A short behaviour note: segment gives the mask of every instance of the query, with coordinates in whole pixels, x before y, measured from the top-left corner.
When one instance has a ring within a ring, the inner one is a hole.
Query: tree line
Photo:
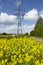
[[[43,37],[43,21],[42,17],[39,17],[35,26],[34,30],[31,31],[30,35],[33,36],[39,37]]]

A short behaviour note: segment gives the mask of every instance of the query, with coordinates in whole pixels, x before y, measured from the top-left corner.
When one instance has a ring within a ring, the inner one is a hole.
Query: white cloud
[[[43,19],[43,10],[39,12],[40,15]]]
[[[2,13],[4,12],[0,13],[0,33],[4,32],[9,33],[17,33],[17,16],[13,15],[9,15],[6,13]],[[31,20],[31,21],[35,20],[36,21],[39,16],[43,17],[43,10],[39,12],[38,11],[37,9],[33,9],[27,13],[25,13],[24,18],[24,20]],[[22,29],[23,33],[27,33],[26,32],[30,33],[31,30],[32,32],[33,28],[34,30],[35,24],[31,25],[30,26],[25,24],[25,25],[22,26]],[[40,13],[40,15],[37,14]],[[15,23],[16,23],[16,24],[15,25]]]
[[[13,15],[9,15],[6,13],[2,13],[4,12],[0,13],[0,33],[6,32],[7,33],[17,33],[17,24],[15,24],[17,21],[17,16]],[[27,26],[29,25],[23,25],[22,28],[23,33],[27,33],[26,32],[30,33],[31,30],[33,30],[35,25]]]
[[[9,15],[6,13],[2,13],[4,12],[0,13],[0,24],[9,25],[11,25],[17,23],[17,16],[13,15]],[[35,9],[33,9],[27,13],[25,13],[24,18],[24,20],[36,20],[38,17],[38,11]]]
[[[43,14],[39,15],[43,18]]]
[[[38,13],[43,14],[43,10],[42,10]]]
[[[23,30],[23,34],[24,33],[28,32],[29,33],[34,29],[35,25],[36,24],[34,24],[30,26],[26,25],[23,25],[22,30]]]
[[[26,20],[37,20],[38,16],[38,10],[37,9],[33,9],[31,10],[27,13],[25,13],[24,18]]]
[[[14,15],[9,15],[6,13],[0,13],[0,24],[4,24],[8,25],[6,24],[10,25],[11,23],[11,25],[15,23],[17,21],[17,17]]]
[[[17,33],[17,25],[12,25],[8,26],[10,25],[4,26],[6,25],[1,25],[0,28],[0,33],[6,32],[7,33]]]
[[[13,25],[9,25],[11,26],[7,25],[8,26],[3,25],[0,26],[0,33],[6,32],[7,33],[17,33],[17,25],[15,24]],[[26,25],[23,25],[22,28],[22,32],[24,33],[28,32],[29,33],[34,29],[35,25],[34,24],[30,26]]]

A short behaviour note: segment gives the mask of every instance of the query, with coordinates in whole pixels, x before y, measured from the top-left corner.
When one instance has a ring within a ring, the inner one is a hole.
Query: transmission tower
[[[17,34],[22,34],[22,30],[21,21],[21,2],[22,1],[18,0],[16,4],[17,4],[18,12],[17,18],[18,20],[18,25],[17,30]]]
[[[23,19],[23,15],[25,15],[21,12],[23,11],[21,8],[21,0],[17,0],[16,3],[17,8],[13,10],[18,12],[15,14],[17,17],[17,23],[18,21],[17,30],[17,34],[22,34],[22,29],[21,20]]]

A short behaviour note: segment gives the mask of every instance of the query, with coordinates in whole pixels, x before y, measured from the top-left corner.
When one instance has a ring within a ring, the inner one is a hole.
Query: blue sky
[[[24,28],[23,31],[23,33],[27,32],[29,32],[34,29],[35,24],[39,16],[42,16],[43,18],[43,0],[21,0],[21,4],[22,2],[21,7],[22,9],[26,11],[22,12],[24,15],[24,19],[22,21],[22,28]],[[14,17],[12,16],[13,12],[13,10],[17,8],[16,3],[18,0],[0,0],[0,20],[2,17],[3,20],[0,21],[0,29],[1,29],[0,33],[5,32],[9,33],[10,30],[10,33],[14,33],[15,32],[14,29],[16,26],[15,22],[14,25],[12,22],[11,24],[11,21],[7,22],[8,17],[11,18],[11,19],[14,23],[13,19],[17,18],[15,16],[14,14]],[[16,12],[14,11],[14,13],[18,13]],[[8,29],[9,26],[9,31]],[[11,17],[10,16],[11,14]],[[4,16],[5,16],[5,17],[4,18]],[[6,18],[6,19],[5,20],[5,18]],[[10,19],[9,18],[9,20],[10,20]],[[3,21],[4,20],[4,23]],[[14,26],[15,26],[15,27],[14,28]],[[6,29],[5,30],[5,28],[6,28]],[[26,28],[26,29],[25,30],[25,28]],[[26,32],[24,32],[24,31],[25,31]]]
[[[29,0],[21,0],[22,4],[22,8],[26,10],[27,12],[32,9],[34,8],[38,9],[38,11],[42,10],[43,8],[43,0],[31,0],[33,1]],[[2,12],[6,12],[11,14],[13,9],[16,8],[16,1],[18,0],[0,0],[0,7],[2,7],[2,11],[1,9]],[[10,11],[10,12],[9,13],[9,11]]]

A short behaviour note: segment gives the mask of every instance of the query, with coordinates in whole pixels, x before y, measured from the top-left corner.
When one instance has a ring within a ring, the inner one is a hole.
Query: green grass
[[[0,35],[0,39],[4,39],[5,38],[10,39],[14,37],[11,35]]]

